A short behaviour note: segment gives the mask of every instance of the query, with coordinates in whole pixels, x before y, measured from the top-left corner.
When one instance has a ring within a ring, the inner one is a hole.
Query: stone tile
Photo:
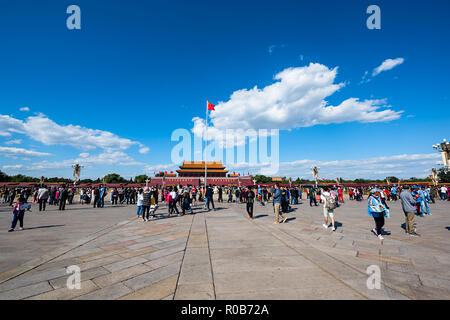
[[[104,252],[106,251],[104,251],[93,253],[82,256],[79,257],[79,258],[82,262],[86,262],[103,258],[114,255],[121,254],[128,252],[129,251],[125,248],[119,248],[117,249]]]
[[[133,258],[127,259],[112,263],[112,264],[105,265],[104,268],[110,271],[111,272],[118,271],[129,267],[147,262],[148,260],[141,257],[135,257]]]
[[[160,300],[171,295],[175,290],[177,282],[178,275],[174,275],[170,277],[160,281],[151,285],[138,290],[128,295],[121,298],[121,300]]]
[[[66,287],[61,287],[58,289],[46,292],[47,293],[40,294],[27,299],[28,300],[70,300],[86,294],[99,289],[91,280],[89,280],[80,282],[81,289],[69,289]]]
[[[80,274],[81,280],[82,282],[88,280],[110,273],[109,271],[102,267],[97,267],[95,268],[90,269],[83,271],[82,270]],[[63,277],[57,278],[58,279],[49,280],[49,282],[52,286],[55,289],[66,288],[67,284],[67,279],[71,275],[67,274]]]
[[[154,260],[160,258],[164,256],[170,255],[177,252],[184,251],[185,247],[184,245],[178,245],[176,246],[175,246],[159,250],[148,254],[142,255],[142,257],[148,260]]]
[[[184,251],[180,251],[180,252],[159,258],[146,263],[145,264],[149,266],[153,269],[156,269],[165,266],[169,265],[169,264],[182,261],[184,255]]]
[[[76,298],[75,300],[114,300],[126,295],[130,293],[131,291],[129,288],[124,285],[120,283],[117,283],[117,284],[100,289],[81,296]]]
[[[178,238],[180,239],[173,240],[157,243],[153,245],[154,247],[159,249],[168,248],[174,246],[181,245],[185,245],[187,240],[187,238]]]
[[[153,252],[158,250],[158,249],[151,246],[147,246],[143,248],[136,250],[128,250],[124,253],[120,253],[119,255],[124,258],[131,258]]]
[[[161,240],[155,239],[157,240],[153,240],[144,242],[140,242],[136,244],[129,246],[128,247],[129,250],[135,250],[142,249],[148,247],[152,247],[156,244],[161,243]]]
[[[120,248],[128,247],[133,245],[137,243],[138,242],[132,241],[125,241],[123,242],[118,242],[107,246],[101,247],[101,249],[106,251],[119,249]]]
[[[179,284],[203,283],[211,283],[213,282],[210,264],[196,265],[190,265],[188,266],[183,263],[181,271],[179,280]]]
[[[106,287],[114,284],[120,282],[127,280],[140,275],[147,272],[149,272],[153,269],[151,267],[140,264],[134,266],[104,275],[94,278],[93,281],[100,287]]]
[[[110,256],[94,260],[86,262],[83,263],[79,265],[81,271],[86,270],[93,268],[107,265],[116,262],[124,260],[125,259],[118,255],[114,255]]]
[[[14,289],[7,291],[0,292],[0,300],[19,300],[23,299],[46,292],[53,290],[53,289],[47,281],[37,283],[30,285]]]
[[[213,285],[211,281],[211,283],[199,283],[183,284],[179,284],[175,293],[174,300],[211,300],[215,298]]]
[[[1,284],[0,285],[0,292],[1,292],[27,286],[49,280],[58,278],[66,275],[66,268],[56,269],[47,271],[43,271],[29,276],[25,274],[18,277],[10,280]]]
[[[128,287],[135,291],[151,285],[174,275],[178,275],[180,268],[180,264],[176,263],[175,264],[171,264],[167,266],[159,268],[141,275],[133,278],[122,283],[124,283]]]

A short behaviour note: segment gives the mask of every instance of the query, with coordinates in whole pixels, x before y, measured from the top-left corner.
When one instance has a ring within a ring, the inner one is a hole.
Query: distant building
[[[184,161],[179,170],[176,170],[178,174],[178,177],[204,177],[205,173],[205,161]],[[228,172],[225,168],[221,161],[217,162],[213,161],[207,161],[207,177],[226,177]]]
[[[272,177],[272,181],[275,182],[281,182],[282,181],[282,177]]]

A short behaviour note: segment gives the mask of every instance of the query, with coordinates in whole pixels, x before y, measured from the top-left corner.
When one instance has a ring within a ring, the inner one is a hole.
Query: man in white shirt
[[[38,191],[38,197],[37,195],[39,206],[39,211],[45,211],[46,205],[46,203],[49,197],[49,193],[48,189],[44,186],[41,186],[39,190]]]
[[[446,186],[442,186],[440,190],[440,196],[441,200],[447,200],[447,188]]]

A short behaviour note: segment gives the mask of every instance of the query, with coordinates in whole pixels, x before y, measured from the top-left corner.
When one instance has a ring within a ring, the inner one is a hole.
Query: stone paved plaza
[[[391,203],[391,218],[387,219],[385,230],[391,233],[382,242],[369,231],[373,228],[373,219],[367,215],[366,201],[359,203],[348,201],[336,211],[337,231],[322,228],[323,219],[321,207],[310,207],[306,201],[293,207],[286,224],[275,225],[272,204],[265,206],[255,204],[255,221],[248,221],[244,204],[216,204],[219,210],[207,212],[200,206],[194,207],[194,215],[167,217],[165,205],[157,211],[165,215],[146,223],[136,217],[135,205],[111,207],[108,202],[104,209],[94,209],[90,206],[70,205],[65,212],[59,212],[54,206],[41,213],[33,203],[32,213],[25,213],[25,231],[7,232],[11,221],[11,209],[3,204],[0,208],[0,299],[253,299],[450,299],[450,202],[438,201],[430,206],[434,215],[422,218],[416,216],[417,230],[423,237],[415,238],[406,235],[402,226],[404,218],[399,202]],[[81,270],[81,289],[68,290],[66,267],[77,264]],[[366,269],[373,264],[381,268],[381,289],[368,290]]]

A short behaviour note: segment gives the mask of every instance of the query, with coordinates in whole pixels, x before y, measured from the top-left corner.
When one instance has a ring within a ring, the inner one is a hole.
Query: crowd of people
[[[415,186],[411,187],[407,185],[350,187],[338,186],[330,186],[318,187],[313,185],[305,187],[297,186],[287,188],[276,184],[272,186],[227,187],[209,185],[205,187],[188,186],[150,187],[120,187],[108,188],[104,185],[78,189],[66,185],[48,187],[44,185],[32,188],[5,188],[0,189],[1,202],[13,207],[13,220],[9,232],[14,231],[18,221],[22,230],[25,211],[32,209],[28,202],[38,203],[39,211],[45,211],[47,206],[56,206],[61,211],[65,210],[67,204],[73,204],[75,194],[79,193],[79,203],[85,205],[91,205],[95,208],[104,208],[106,199],[108,195],[111,206],[124,205],[137,205],[137,217],[147,222],[159,215],[163,215],[162,211],[157,212],[159,201],[167,206],[167,216],[177,215],[194,214],[193,208],[198,209],[202,207],[208,211],[215,210],[214,195],[217,195],[218,204],[224,202],[223,196],[227,194],[227,203],[237,203],[246,204],[246,210],[249,220],[253,220],[254,204],[259,203],[262,207],[272,202],[275,219],[274,224],[287,222],[287,213],[291,211],[292,206],[300,203],[304,192],[311,207],[322,205],[324,218],[323,228],[327,229],[331,226],[331,230],[335,231],[335,209],[344,204],[344,193],[348,194],[348,200],[360,202],[367,196],[368,212],[375,222],[375,227],[372,231],[379,239],[383,239],[385,218],[390,216],[390,210],[388,202],[401,200],[405,218],[405,231],[412,236],[419,236],[414,227],[414,216],[420,216],[431,215],[429,203],[434,203],[439,198],[444,201],[450,201],[450,189],[445,186]],[[198,206],[199,202],[204,205]]]

